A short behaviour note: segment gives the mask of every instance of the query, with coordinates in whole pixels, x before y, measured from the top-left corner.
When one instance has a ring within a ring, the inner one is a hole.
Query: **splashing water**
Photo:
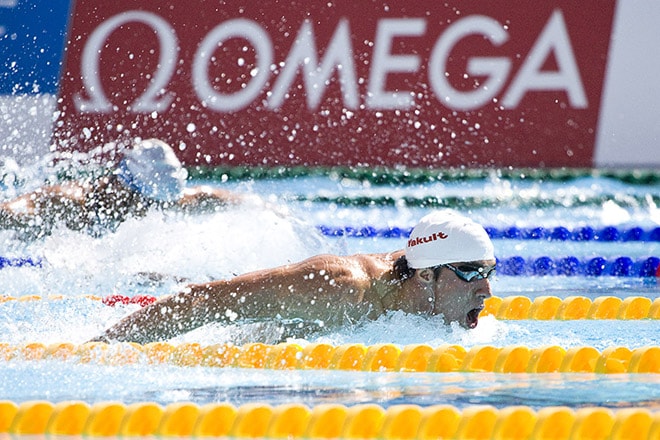
[[[521,193],[531,198],[584,192],[626,194],[628,190],[620,184],[602,179],[582,179],[569,185],[547,182],[514,182],[495,179],[480,182],[446,183],[390,188],[315,177],[275,182],[264,180],[223,184],[228,189],[246,190],[278,206],[257,203],[196,216],[151,211],[145,218],[128,220],[112,232],[96,238],[60,227],[51,235],[35,242],[25,243],[15,239],[12,232],[0,231],[0,256],[18,257],[29,256],[41,259],[42,267],[6,267],[0,270],[1,294],[14,296],[39,295],[62,295],[67,300],[8,304],[0,308],[0,329],[8,341],[62,341],[83,342],[138,308],[136,304],[108,307],[97,301],[85,301],[84,295],[105,296],[111,294],[133,295],[143,293],[159,297],[181,290],[188,282],[202,282],[297,261],[319,253],[384,252],[402,248],[404,240],[363,238],[331,238],[320,235],[317,224],[334,224],[358,227],[363,225],[409,227],[428,210],[421,207],[346,206],[317,203],[287,201],[286,195],[326,193],[331,196],[349,193],[368,197],[386,194],[398,196],[435,194],[439,195],[472,196],[480,194],[502,197]],[[370,344],[381,342],[473,345],[523,343],[533,346],[544,338],[543,323],[501,322],[489,317],[481,318],[478,329],[470,331],[454,326],[446,327],[438,320],[394,313],[374,321],[328,333],[303,335],[297,342],[326,341],[336,344],[355,342]],[[647,205],[623,208],[612,201],[600,205],[522,209],[505,204],[468,209],[464,212],[482,223],[495,226],[524,225],[566,226],[615,224],[651,227],[656,224],[654,199],[649,198]],[[557,295],[583,294],[592,296],[634,291],[653,298],[659,294],[657,284],[631,279],[536,277],[528,279],[504,277],[493,282],[494,294]],[[551,243],[539,241],[495,240],[496,255],[561,256],[626,255],[644,257],[658,252],[657,243]],[[256,340],[275,343],[288,334],[282,323],[267,322],[231,326],[211,325],[182,336],[176,340],[209,344],[221,342],[247,343]],[[599,342],[577,337],[572,323],[552,342],[566,347],[581,342]],[[588,333],[610,335],[605,340],[631,344],[600,323],[592,323]],[[24,189],[33,188],[36,183],[15,169],[12,182]],[[6,198],[17,191],[15,186],[4,191]],[[51,176],[63,170],[47,168]],[[635,191],[642,192],[650,189],[638,186]],[[631,335],[631,331],[625,329],[619,333]]]
[[[62,228],[40,241],[22,245],[24,255],[42,258],[42,267],[8,267],[0,271],[0,282],[4,287],[2,293],[17,296],[32,294],[45,295],[69,295],[90,294],[104,296],[111,293],[130,294],[126,290],[142,280],[161,280],[160,288],[150,292],[158,295],[167,291],[167,282],[199,282],[222,278],[258,269],[281,265],[300,260],[320,252],[328,252],[332,245],[324,240],[314,227],[290,216],[266,208],[247,207],[232,209],[214,214],[194,217],[171,215],[155,211],[141,219],[131,219],[120,225],[116,231],[97,238]],[[5,245],[5,253],[17,254],[17,250]]]

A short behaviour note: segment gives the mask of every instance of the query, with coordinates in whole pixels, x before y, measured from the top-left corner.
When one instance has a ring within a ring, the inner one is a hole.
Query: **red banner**
[[[182,160],[189,165],[394,165],[443,167],[450,166],[591,166],[615,2],[598,0],[554,0],[543,2],[516,0],[443,2],[396,0],[384,3],[368,0],[308,1],[207,1],[119,0],[112,2],[77,0],[67,48],[55,137],[59,148],[85,150],[109,141],[124,141],[136,137],[159,137],[176,146]]]

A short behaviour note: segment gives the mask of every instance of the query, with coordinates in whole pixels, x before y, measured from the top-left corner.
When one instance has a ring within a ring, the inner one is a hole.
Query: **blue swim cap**
[[[187,172],[182,166],[171,147],[166,143],[157,139],[148,139],[140,142],[131,150],[126,152],[115,173],[122,184],[150,199],[158,201],[171,202],[179,200],[183,194]]]

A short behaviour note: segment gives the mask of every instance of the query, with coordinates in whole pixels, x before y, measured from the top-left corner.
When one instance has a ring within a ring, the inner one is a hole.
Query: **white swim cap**
[[[410,267],[416,269],[432,267],[449,263],[489,260],[495,259],[493,244],[484,228],[477,223],[465,217],[450,211],[437,211],[423,217],[413,229],[406,245],[405,254]]]
[[[148,139],[142,141],[131,150],[126,152],[115,173],[121,182],[128,187],[153,200],[168,202],[176,201],[182,196],[188,172],[182,166],[171,147],[166,143],[157,139]]]

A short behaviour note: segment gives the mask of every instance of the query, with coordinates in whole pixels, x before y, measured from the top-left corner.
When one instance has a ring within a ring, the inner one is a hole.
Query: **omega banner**
[[[77,0],[68,39],[54,140],[60,148],[84,151],[111,141],[124,142],[136,137],[158,137],[170,142],[186,165],[375,165],[420,167],[477,166],[591,166],[614,11],[614,0],[476,0],[454,1],[291,0],[237,1],[118,0],[110,2]]]

